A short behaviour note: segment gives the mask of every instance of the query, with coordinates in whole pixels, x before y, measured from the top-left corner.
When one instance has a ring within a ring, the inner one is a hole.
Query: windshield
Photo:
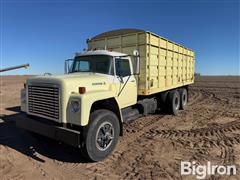
[[[103,55],[93,55],[89,56],[82,56],[76,57],[74,61],[71,69],[71,73],[76,72],[91,72],[107,74],[113,75],[113,67],[112,58],[111,56]]]

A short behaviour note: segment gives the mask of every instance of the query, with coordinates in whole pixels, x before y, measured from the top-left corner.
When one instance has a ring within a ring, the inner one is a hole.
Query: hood
[[[109,85],[112,83],[112,79],[110,75],[108,75],[97,73],[86,72],[82,73],[75,73],[60,75],[42,76],[38,76],[30,78],[27,80],[27,84],[51,84],[60,85],[65,92],[69,93],[74,92],[78,92],[78,88],[80,87],[84,87],[86,88],[86,92],[100,90],[107,90],[109,89]]]
[[[38,86],[58,86],[59,88],[60,107],[59,120],[54,120],[57,121],[64,122],[66,123],[68,105],[69,105],[70,96],[77,93],[78,95],[83,96],[87,94],[88,92],[99,91],[110,91],[113,84],[113,76],[97,73],[89,73],[85,72],[87,73],[75,73],[62,75],[50,76],[39,76],[27,79],[27,86],[31,85]],[[86,89],[86,93],[80,95],[79,92],[79,87],[85,87]],[[27,92],[28,94],[28,89]],[[29,114],[28,110],[27,111]]]

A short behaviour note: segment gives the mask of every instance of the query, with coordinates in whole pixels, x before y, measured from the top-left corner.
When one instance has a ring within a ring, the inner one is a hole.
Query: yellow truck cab
[[[124,122],[156,112],[157,109],[165,109],[176,115],[179,109],[185,109],[187,105],[188,95],[188,85],[194,82],[194,55],[193,51],[186,48],[147,31],[132,29],[122,29],[104,33],[96,36],[88,41],[88,50],[81,53],[76,53],[74,58],[66,61],[64,75],[58,75],[38,76],[27,79],[25,88],[21,92],[21,109],[23,113],[23,117],[16,121],[17,126],[34,133],[49,137],[81,149],[84,156],[91,161],[98,161],[102,160],[112,153],[118,141],[119,135],[123,135],[122,127]]]

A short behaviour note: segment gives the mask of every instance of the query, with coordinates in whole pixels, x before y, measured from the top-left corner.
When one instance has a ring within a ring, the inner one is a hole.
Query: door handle
[[[131,80],[130,82],[135,82],[135,80]]]

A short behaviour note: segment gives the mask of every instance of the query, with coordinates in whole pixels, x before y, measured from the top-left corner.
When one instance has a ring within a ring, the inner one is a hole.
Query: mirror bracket
[[[119,79],[120,83],[124,83],[123,78],[122,76],[117,76]]]

